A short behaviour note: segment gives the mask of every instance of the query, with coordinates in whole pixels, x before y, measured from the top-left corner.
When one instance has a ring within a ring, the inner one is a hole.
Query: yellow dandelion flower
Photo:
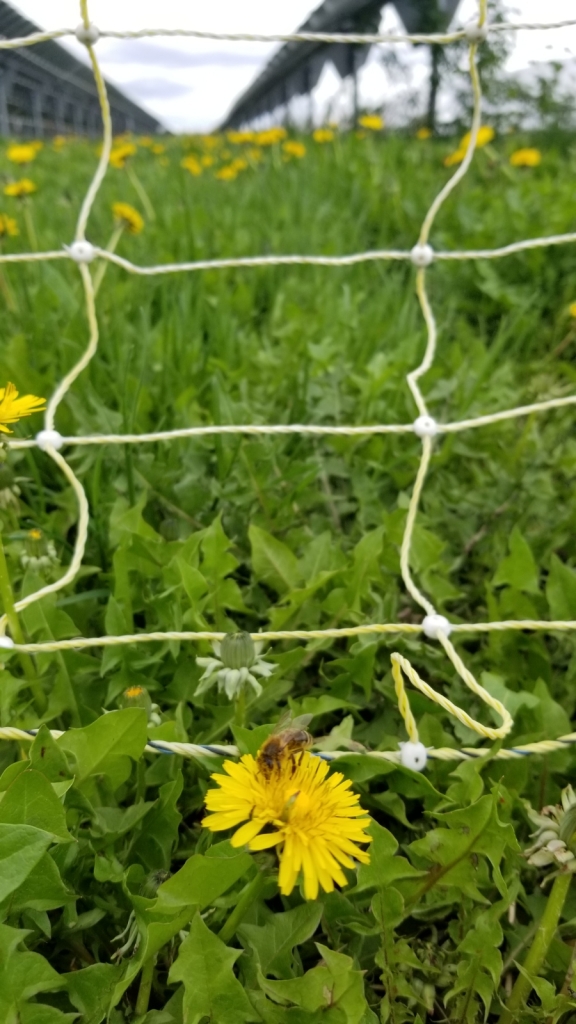
[[[133,207],[129,204],[124,202],[116,202],[112,204],[112,211],[115,219],[132,234],[139,234],[143,229],[144,225],[144,221],[140,213]]]
[[[17,236],[19,233],[18,225],[15,219],[5,214],[0,213],[0,239],[6,236]]]
[[[133,685],[124,690],[124,695],[129,698],[140,697],[145,691],[143,687],[139,685]]]
[[[568,310],[569,314],[572,318],[576,319],[576,302],[573,302],[569,305]]]
[[[221,145],[222,141],[220,137],[213,135],[206,135],[201,137],[200,141],[204,148],[209,149],[213,149],[217,148]]]
[[[255,132],[251,131],[228,131],[226,137],[229,143],[237,145],[253,142],[255,138]]]
[[[37,139],[28,144],[37,152],[41,151],[43,148],[44,144],[41,140]]]
[[[263,153],[261,149],[257,147],[252,147],[246,151],[248,158],[253,162],[257,163],[263,159]]]
[[[510,164],[514,167],[536,167],[541,163],[542,157],[541,151],[536,148],[521,148],[512,153],[509,159]]]
[[[233,180],[237,177],[238,171],[232,165],[228,165],[223,167],[215,173],[215,177],[220,180],[228,181]]]
[[[293,157],[300,159],[304,157],[306,153],[306,148],[303,143],[295,140],[290,140],[283,143],[282,149],[285,155],[289,157]]]
[[[321,144],[329,142],[333,140],[335,136],[334,130],[327,128],[319,128],[313,131],[313,137],[314,141]]]
[[[166,149],[165,145],[161,143],[156,143],[151,146],[151,152],[155,155],[162,155],[165,153]]]
[[[140,146],[147,148],[152,147],[153,143],[153,139],[149,136],[140,137],[138,141]]]
[[[35,144],[31,143],[25,143],[21,144],[13,144],[8,147],[6,155],[8,160],[14,163],[21,165],[27,164],[31,162],[35,159],[37,152],[37,148]]]
[[[21,179],[21,180],[10,183],[4,186],[4,193],[6,196],[20,198],[30,195],[37,191],[37,185],[29,179]]]
[[[188,171],[194,176],[198,176],[202,174],[202,165],[205,159],[209,159],[212,164],[213,162],[213,158],[203,158],[202,163],[194,155],[190,155],[181,159],[181,166]],[[208,166],[211,164],[205,165],[203,166]]]
[[[9,382],[5,388],[0,388],[0,433],[12,433],[7,424],[16,423],[22,418],[44,409],[46,400],[33,395],[25,395],[19,398],[19,393],[13,384]]]
[[[462,162],[467,152],[463,149],[459,149],[446,156],[443,162],[445,167],[450,167],[454,165]]]
[[[201,166],[206,168],[213,166],[214,162],[215,162],[214,157],[208,154],[204,154],[201,158],[200,162]]]
[[[358,118],[358,124],[363,128],[373,131],[381,131],[384,127],[384,120],[380,115],[374,114],[365,114]]]
[[[42,531],[36,528],[33,528],[28,531],[28,536],[31,540],[36,541],[40,541],[42,538]]]
[[[288,756],[268,773],[263,773],[256,758],[245,754],[238,763],[225,761],[223,767],[226,774],[211,775],[218,787],[207,792],[206,799],[207,815],[201,824],[214,832],[238,827],[231,840],[232,847],[248,846],[253,851],[277,847],[280,861],[279,886],[282,894],[290,895],[302,871],[306,899],[316,899],[320,888],[327,892],[333,891],[335,882],[342,887],[348,883],[342,868],[355,868],[354,860],[369,863],[369,854],[357,845],[371,842],[371,838],[364,830],[371,821],[359,804],[359,797],[351,791],[351,783],[340,773],[329,774],[329,764],[305,751],[293,758]]]
[[[422,126],[417,130],[416,135],[417,140],[427,140],[432,136],[432,132],[430,128],[425,126]]]
[[[240,157],[235,159],[234,159],[230,165],[232,167],[237,171],[241,171],[246,169],[248,167],[248,163],[246,159]]]
[[[62,150],[65,146],[67,141],[65,136],[58,135],[53,138],[52,144],[54,150],[58,151]]]
[[[255,135],[254,141],[259,146],[270,146],[282,141],[286,138],[287,132],[285,128],[278,126],[258,132]]]
[[[128,158],[132,156],[137,152],[137,148],[135,144],[127,142],[128,143],[115,144],[110,154],[110,165],[117,169],[123,169]]]
[[[476,148],[482,148],[493,140],[495,136],[495,130],[490,126],[480,126],[477,137]],[[462,138],[459,149],[465,151],[469,144],[471,137],[471,132],[467,132]]]

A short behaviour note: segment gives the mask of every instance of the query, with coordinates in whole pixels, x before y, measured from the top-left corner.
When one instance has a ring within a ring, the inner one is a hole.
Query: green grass
[[[201,951],[227,974],[226,1000],[213,1006],[211,1020],[343,1024],[495,1018],[546,903],[545,870],[528,866],[520,851],[530,845],[526,799],[537,809],[557,802],[576,765],[570,749],[539,760],[430,765],[423,777],[349,756],[341,765],[375,821],[371,868],[350,873],[350,887],[309,906],[300,895],[278,896],[273,857],[263,856],[266,883],[229,940],[249,1007],[232,984],[230,960],[217,935],[254,874],[254,858],[234,877],[229,846],[211,848],[221,860],[221,886],[205,903],[182,889],[176,909],[149,903],[151,872],[177,872],[194,850],[205,864],[210,840],[199,828],[211,764],[143,754],[145,714],[131,711],[106,719],[129,685],[144,685],[162,713],[159,737],[203,742],[220,739],[251,749],[250,733],[233,725],[234,711],[223,695],[194,696],[201,672],[194,659],[210,645],[163,644],[41,655],[34,664],[48,706],[42,715],[16,659],[7,657],[0,678],[0,725],[89,730],[56,746],[45,733],[33,747],[33,769],[55,783],[74,842],[42,847],[42,836],[58,837],[54,807],[41,817],[18,792],[23,749],[7,741],[1,745],[0,857],[10,830],[39,855],[22,878],[6,861],[7,893],[0,898],[7,978],[26,970],[26,949],[35,953],[40,988],[0,983],[0,1020],[55,1024],[71,1011],[96,1024],[110,1011],[115,1024],[146,1011],[147,968],[139,1001],[138,970],[157,951],[147,1024],[205,1021]],[[152,445],[70,448],[65,453],[90,497],[91,521],[84,570],[74,586],[25,610],[20,619],[30,640],[169,629],[306,629],[421,618],[399,574],[399,549],[421,442],[408,435],[366,438],[212,437]],[[423,357],[425,335],[410,265],[384,262],[346,268],[276,267],[137,278],[109,265],[98,296],[100,350],[57,411],[61,433],[142,432],[213,423],[408,423],[417,415],[404,377]],[[138,264],[284,252],[334,254],[414,245],[425,212],[449,173],[442,165],[451,144],[396,136],[357,138],[353,133],[321,147],[306,139],[306,157],[284,163],[278,146],[231,182],[217,180],[212,167],[196,178],[180,167],[183,140],[167,141],[167,165],[142,147],[132,161],[157,214],[138,237],[124,233],[117,251]],[[414,538],[412,564],[416,580],[439,610],[455,621],[533,617],[576,619],[576,532],[572,496],[576,453],[570,408],[448,436],[436,443]],[[438,358],[421,384],[432,414],[443,422],[574,393],[576,325],[567,308],[576,298],[574,248],[561,245],[499,260],[435,264],[427,277],[439,328]],[[395,749],[405,735],[394,697],[389,654],[397,649],[437,688],[489,725],[491,713],[466,690],[436,644],[418,639],[276,643],[269,653],[278,670],[246,713],[247,730],[277,722],[282,709],[312,713],[315,737],[345,724],[354,740],[374,749]],[[439,214],[431,240],[435,248],[478,248],[572,230],[576,213],[576,150],[568,137],[534,139],[510,135],[477,154],[473,168]],[[2,306],[1,381],[47,396],[87,345],[87,327],[79,274],[71,262],[3,267],[17,308]],[[513,744],[568,734],[575,712],[576,644],[570,635],[504,633],[458,639],[457,647],[474,673],[514,714]],[[61,574],[61,567],[23,570],[22,554],[41,555],[50,539],[66,565],[75,539],[76,507],[49,457],[30,449],[7,455],[20,495],[0,494],[2,531],[15,593],[27,594]],[[73,141],[59,153],[47,145],[24,173],[39,185],[29,204],[41,249],[58,249],[74,236],[75,218],[95,165],[94,145]],[[567,974],[576,933],[572,892],[523,1020],[555,1020],[571,1011]],[[480,739],[418,693],[409,694],[424,743],[436,746],[475,745]],[[122,199],[143,210],[125,170],[110,169],[89,222],[88,239],[103,246],[113,230],[111,203]],[[139,952],[118,963],[111,959],[132,909],[142,937]],[[311,992],[321,954],[343,990],[315,1005]],[[514,171],[507,156],[528,142],[544,149],[540,168]],[[5,198],[1,210],[17,218],[21,235],[3,241],[4,252],[29,249],[19,201]],[[283,941],[288,949],[279,967],[271,968],[265,949]],[[205,920],[195,919],[184,953],[179,936],[200,903]],[[41,427],[40,418],[20,423],[15,433],[28,437]],[[0,167],[5,182],[19,173],[4,159]]]

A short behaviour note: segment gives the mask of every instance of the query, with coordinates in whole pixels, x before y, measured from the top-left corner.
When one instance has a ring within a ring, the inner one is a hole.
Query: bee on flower
[[[33,395],[24,395],[19,398],[19,393],[13,383],[8,382],[4,388],[0,388],[0,432],[8,434],[12,433],[8,425],[16,423],[22,418],[29,416],[36,412],[41,411],[45,408],[46,400]]]
[[[133,207],[129,204],[124,202],[116,202],[112,204],[112,211],[115,219],[118,225],[127,230],[132,234],[140,234],[144,227],[144,221],[140,213]]]
[[[331,774],[327,763],[304,748],[308,743],[308,733],[293,727],[270,737],[255,757],[245,754],[238,763],[224,761],[224,774],[216,773],[211,776],[217,788],[209,790],[206,796],[207,815],[201,824],[212,831],[235,830],[230,843],[235,848],[246,846],[253,852],[276,848],[279,861],[279,887],[282,895],[290,895],[301,876],[306,900],[316,900],[319,889],[332,893],[336,885],[345,886],[348,882],[343,869],[354,869],[357,863],[369,864],[369,853],[360,846],[372,842],[372,837],[365,831],[371,820],[359,804],[359,797],[351,789],[351,782],[338,772]]]
[[[10,182],[4,186],[3,192],[5,196],[21,199],[33,194],[37,191],[37,185],[30,179],[25,178],[18,181]]]

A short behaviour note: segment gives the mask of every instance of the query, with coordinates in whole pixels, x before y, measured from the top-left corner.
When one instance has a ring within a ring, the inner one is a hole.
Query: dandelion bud
[[[227,669],[237,669],[248,668],[252,666],[256,658],[256,651],[254,642],[249,633],[242,631],[227,634],[221,642],[220,655],[221,660]]]
[[[140,685],[133,685],[125,689],[119,699],[119,704],[122,708],[135,707],[144,708],[149,718],[152,706],[152,704],[150,696],[146,688]]]

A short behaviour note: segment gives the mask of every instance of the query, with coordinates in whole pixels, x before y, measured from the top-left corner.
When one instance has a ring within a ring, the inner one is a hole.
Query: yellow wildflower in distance
[[[13,144],[8,147],[6,155],[8,160],[14,163],[21,165],[27,164],[31,162],[35,159],[37,152],[37,147],[32,143],[24,143],[22,144]]]
[[[541,163],[542,157],[541,151],[536,148],[521,148],[512,153],[509,159],[510,164],[514,167],[536,167]]]
[[[139,145],[143,147],[148,148],[152,147],[153,143],[153,139],[149,136],[141,136],[138,141]]]
[[[67,141],[66,137],[62,135],[58,135],[53,138],[52,144],[54,150],[58,151],[62,150],[65,146]]]
[[[329,128],[317,128],[313,133],[313,138],[315,142],[320,143],[326,143],[331,141],[335,138],[335,133],[333,129]]]
[[[15,219],[5,214],[0,213],[0,240],[6,236],[14,237],[18,235],[19,231],[17,223]]]
[[[133,207],[129,204],[124,202],[116,202],[112,204],[112,211],[116,220],[132,234],[139,234],[143,229],[144,225],[144,221],[140,213]]]
[[[209,167],[213,165],[215,161],[213,156],[206,154],[201,157],[200,163],[202,167]]]
[[[373,131],[381,131],[384,127],[384,120],[380,115],[374,114],[365,114],[358,118],[358,124],[363,128]]]
[[[238,176],[238,171],[232,165],[228,165],[223,167],[215,173],[215,177],[220,180],[228,181],[233,180]]]
[[[260,162],[263,158],[263,150],[257,147],[251,147],[245,152],[251,161],[256,162]]]
[[[358,796],[351,791],[351,783],[338,772],[331,774],[325,761],[305,751],[294,757],[287,756],[267,774],[262,771],[257,759],[245,754],[238,763],[225,761],[223,767],[226,774],[213,774],[212,778],[218,787],[207,792],[206,799],[207,815],[201,824],[214,832],[238,827],[231,840],[231,845],[236,848],[246,845],[254,851],[278,847],[280,893],[290,895],[302,871],[306,899],[316,900],[320,888],[327,892],[334,891],[335,882],[342,887],[348,883],[342,868],[355,868],[354,860],[365,864],[369,862],[369,854],[357,845],[372,842],[365,830],[371,820],[360,806]]]
[[[13,383],[7,383],[6,388],[0,388],[0,433],[12,433],[7,424],[16,423],[22,418],[44,409],[46,400],[33,395],[25,395],[19,398],[19,393]]]
[[[4,186],[4,194],[9,197],[22,198],[32,194],[37,191],[37,187],[35,183],[30,180],[25,178],[18,181],[9,183]]]
[[[155,155],[162,155],[165,153],[166,149],[165,145],[161,143],[156,143],[151,146],[151,152]]]
[[[427,140],[432,136],[432,132],[430,128],[426,126],[422,126],[417,130],[416,135],[417,140]]]
[[[306,153],[306,148],[303,143],[295,140],[290,140],[283,143],[282,150],[287,157],[293,157],[300,159],[304,157]]]
[[[477,137],[476,148],[482,148],[493,140],[495,136],[495,130],[490,126],[480,126]],[[460,149],[465,151],[469,144],[471,137],[471,132],[467,132],[463,137],[460,143]]]
[[[202,174],[202,164],[206,165],[203,160],[208,159],[213,163],[213,158],[203,158],[202,163],[193,155],[185,156],[181,161],[181,166],[188,171],[194,176],[198,176]]]
[[[466,154],[466,151],[462,149],[459,149],[446,156],[443,162],[445,167],[450,167],[454,165],[462,162]]]
[[[253,142],[255,138],[255,132],[251,131],[229,131],[226,136],[229,143],[236,145]]]
[[[200,140],[205,149],[214,149],[219,147],[222,143],[222,138],[218,136],[212,135],[206,135],[202,136]]]
[[[241,157],[238,157],[233,160],[230,165],[233,168],[237,171],[241,171],[247,169],[248,165],[247,160]]]
[[[568,310],[569,314],[572,318],[576,319],[576,302],[573,302],[569,305]]]
[[[270,146],[282,141],[286,138],[287,132],[284,127],[278,126],[258,132],[256,134],[254,140],[257,146]]]
[[[110,163],[114,168],[119,169],[124,168],[127,159],[132,156],[137,152],[137,146],[128,142],[117,145],[116,143],[110,154]]]

